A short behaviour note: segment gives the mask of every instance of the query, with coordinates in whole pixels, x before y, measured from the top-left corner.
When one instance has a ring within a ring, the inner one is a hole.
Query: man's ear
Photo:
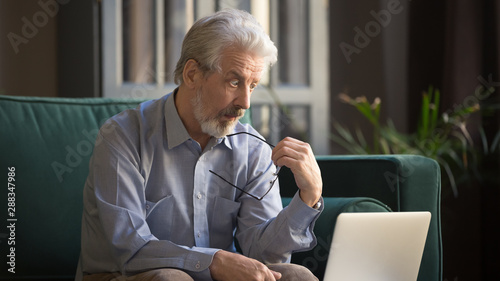
[[[192,59],[189,59],[185,64],[183,72],[183,80],[184,84],[190,88],[192,88],[196,86],[197,79],[198,79],[201,73],[200,66],[199,68],[199,64],[196,60]]]

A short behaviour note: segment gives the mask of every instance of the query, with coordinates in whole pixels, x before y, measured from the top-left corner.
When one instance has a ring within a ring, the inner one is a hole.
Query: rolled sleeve
[[[180,246],[170,247],[166,247],[167,241],[150,241],[146,247],[144,247],[138,252],[136,257],[127,264],[126,271],[129,272],[139,272],[149,269],[169,267],[182,269],[191,276],[194,280],[212,280],[209,268],[213,260],[213,256],[220,249],[196,247],[190,248]]]
[[[299,229],[306,229],[310,228],[311,230],[314,228],[314,224],[317,218],[318,218],[324,207],[323,199],[321,196],[320,201],[321,205],[319,209],[312,208],[303,202],[299,195],[299,192],[296,192],[289,205],[285,208],[283,210],[284,215],[287,217],[287,220],[292,228]]]
[[[310,207],[303,202],[297,192],[289,205],[285,208],[274,218],[269,220],[262,224],[247,231],[251,231],[251,235],[242,235],[238,236],[238,241],[248,246],[244,250],[243,254],[261,261],[265,263],[277,263],[290,262],[292,252],[306,251],[312,249],[317,243],[313,230],[316,221],[323,209],[322,206],[317,210]]]

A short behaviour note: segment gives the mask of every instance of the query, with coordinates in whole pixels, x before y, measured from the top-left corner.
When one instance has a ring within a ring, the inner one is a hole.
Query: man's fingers
[[[266,265],[258,261],[239,254],[223,251],[225,250],[219,250],[214,256],[212,263],[209,268],[211,275],[214,280],[227,281],[243,281],[250,280],[271,281],[275,281],[281,279],[281,274],[268,268]]]
[[[300,191],[300,197],[308,206],[314,206],[321,196],[322,190],[321,172],[312,150],[309,144],[292,138],[287,137],[278,143],[273,150],[272,159],[275,164],[279,166],[285,166],[289,168],[294,175],[295,181]]]
[[[271,270],[270,270],[276,280],[277,280],[281,279],[282,275],[281,273]]]
[[[293,161],[303,161],[308,154],[312,152],[310,148],[309,144],[292,138],[287,137],[277,144],[277,145],[273,150],[272,158],[273,162],[279,166],[293,166]]]

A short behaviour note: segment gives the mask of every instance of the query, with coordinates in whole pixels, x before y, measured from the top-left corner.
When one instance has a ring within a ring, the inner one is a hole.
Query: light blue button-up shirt
[[[198,280],[211,280],[209,269],[214,253],[221,249],[235,252],[234,237],[236,237],[244,255],[267,263],[288,262],[293,251],[308,250],[317,243],[312,231],[315,222],[321,211],[311,208],[302,202],[297,193],[288,207],[282,210],[278,181],[265,199],[259,201],[241,192],[208,171],[214,171],[229,181],[260,197],[269,188],[275,167],[271,160],[271,148],[265,143],[245,134],[228,138],[212,139],[203,151],[198,143],[190,137],[177,112],[174,101],[174,93],[160,99],[143,103],[135,109],[127,110],[113,117],[104,124],[99,132],[90,165],[89,175],[84,188],[84,208],[82,226],[82,240],[81,267],[83,274],[114,272],[132,274],[152,269],[170,267],[182,269]],[[258,134],[251,126],[238,123],[234,132],[248,132]]]

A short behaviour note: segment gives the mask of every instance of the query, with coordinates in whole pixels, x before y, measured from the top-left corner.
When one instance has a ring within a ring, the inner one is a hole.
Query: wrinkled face
[[[207,75],[198,86],[196,97],[192,101],[195,118],[200,124],[203,132],[212,136],[219,138],[224,136],[232,132],[239,119],[244,115],[245,110],[249,108],[250,104],[250,96],[260,80],[265,64],[263,59],[248,52],[244,52],[238,49],[233,48],[229,48],[223,52],[221,63],[221,72],[215,71]]]

